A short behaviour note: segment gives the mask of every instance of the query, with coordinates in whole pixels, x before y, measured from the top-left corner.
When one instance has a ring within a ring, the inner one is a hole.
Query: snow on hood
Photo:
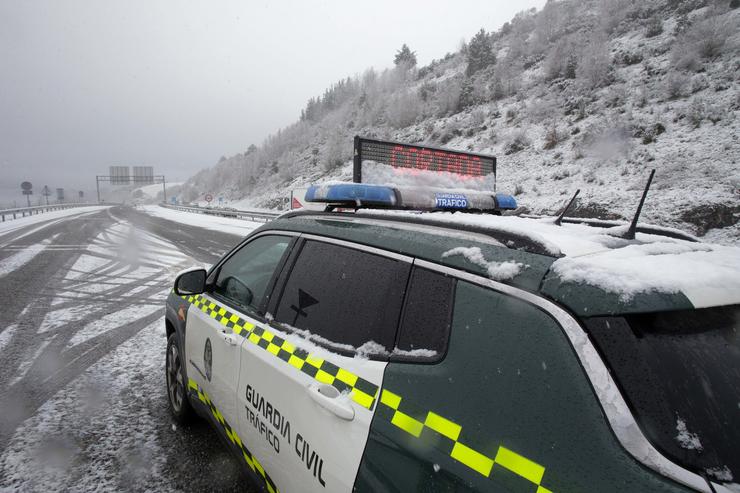
[[[637,294],[646,292],[683,293],[696,308],[740,303],[740,248],[689,242],[677,240],[659,242],[635,243],[589,255],[561,258],[553,263],[552,270],[562,280],[592,285],[613,293],[619,294],[621,298],[627,300]],[[653,236],[637,234],[637,241],[643,240],[642,236]]]

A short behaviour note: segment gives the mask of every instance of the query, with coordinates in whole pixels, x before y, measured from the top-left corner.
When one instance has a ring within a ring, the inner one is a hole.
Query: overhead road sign
[[[167,203],[166,186],[166,180],[164,175],[153,175],[153,167],[144,166],[142,167],[134,167],[135,175],[131,176],[129,170],[129,166],[109,166],[110,175],[96,175],[96,187],[98,202],[101,203],[100,182],[109,183],[112,185],[129,185],[133,183],[140,184],[162,183],[163,203]]]
[[[142,185],[153,184],[154,180],[153,167],[151,166],[133,166],[133,180],[134,184],[138,185]]]
[[[111,185],[128,185],[131,183],[130,168],[129,166],[110,166],[109,169],[110,181],[109,179]]]

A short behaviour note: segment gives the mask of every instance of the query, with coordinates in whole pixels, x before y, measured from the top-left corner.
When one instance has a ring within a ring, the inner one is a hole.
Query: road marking
[[[22,267],[29,262],[39,254],[44,251],[51,242],[51,239],[47,239],[38,244],[29,246],[22,250],[0,261],[0,278]]]

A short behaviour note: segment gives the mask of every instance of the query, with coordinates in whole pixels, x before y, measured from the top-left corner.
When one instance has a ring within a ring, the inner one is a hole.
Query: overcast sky
[[[0,189],[15,189],[22,178],[33,181],[36,189],[44,185],[94,189],[94,174],[107,174],[108,165],[152,165],[171,180],[183,180],[200,169],[214,164],[220,156],[244,151],[252,143],[258,144],[269,134],[296,120],[307,99],[338,79],[359,73],[371,66],[381,69],[391,66],[394,53],[404,42],[417,52],[420,66],[457,48],[462,38],[468,39],[481,27],[494,31],[520,10],[544,5],[544,0],[309,1],[124,1],[0,0]]]

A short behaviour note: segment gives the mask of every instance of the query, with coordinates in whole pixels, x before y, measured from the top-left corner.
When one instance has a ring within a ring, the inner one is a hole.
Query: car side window
[[[293,330],[298,329],[315,343],[344,354],[353,354],[359,351],[373,358],[386,359],[393,347],[405,290],[410,268],[409,263],[338,245],[309,240],[305,243],[285,284],[275,315],[275,320]]]
[[[391,358],[392,361],[438,362],[444,357],[448,344],[452,318],[456,280],[449,276],[423,268],[415,267],[412,273],[397,339]]]
[[[290,237],[274,235],[275,236],[262,236],[246,244],[221,265],[212,293],[246,311],[256,311],[265,296],[267,288],[276,268],[280,263],[291,241]]]

